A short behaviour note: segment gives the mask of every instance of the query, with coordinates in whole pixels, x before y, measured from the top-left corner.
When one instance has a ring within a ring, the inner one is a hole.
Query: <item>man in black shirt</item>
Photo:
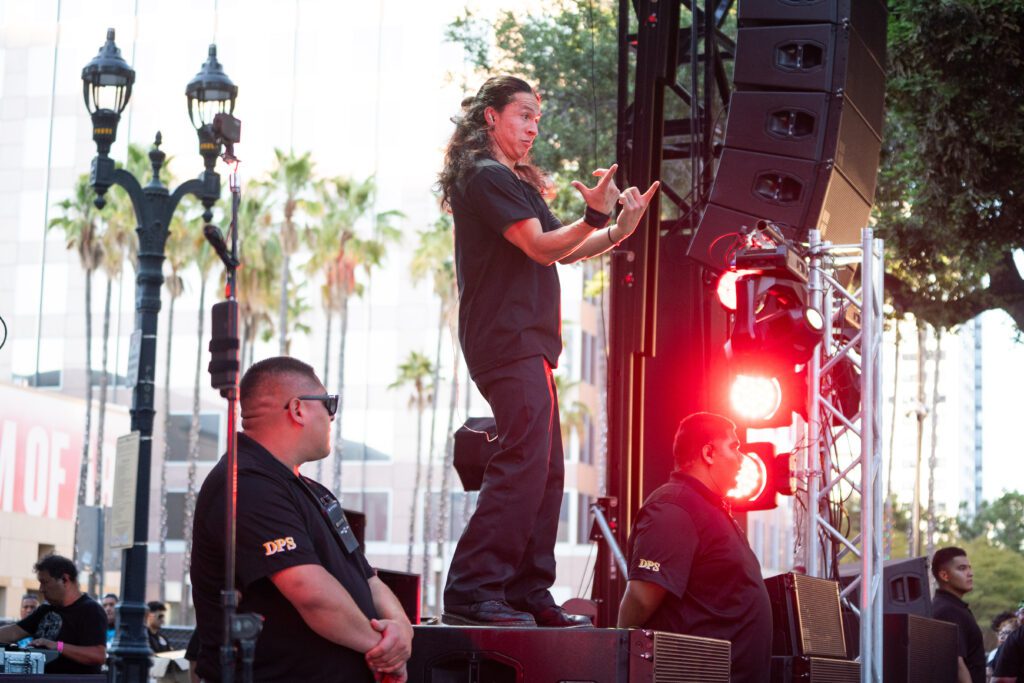
[[[743,532],[731,515],[724,496],[735,484],[744,457],[732,421],[711,413],[695,413],[681,422],[672,447],[676,468],[668,482],[656,490],[645,500],[631,532],[628,583],[619,608],[618,627],[623,628],[639,627],[732,641],[731,683],[763,683],[769,681],[772,632],[771,604],[761,576],[760,565]]]
[[[34,566],[40,585],[40,591],[47,602],[15,624],[0,627],[0,643],[12,643],[28,636],[32,637],[29,647],[58,651],[58,657],[45,666],[45,673],[78,674],[100,673],[106,657],[105,635],[106,617],[102,607],[79,589],[77,582],[78,570],[69,558],[50,554]]]
[[[985,683],[985,652],[982,634],[969,605],[961,599],[973,589],[973,572],[965,550],[957,547],[947,547],[936,551],[932,557],[931,571],[938,584],[932,603],[932,614],[933,618],[956,624],[958,629],[958,683]]]
[[[294,359],[279,356],[258,362],[247,371],[239,386],[243,432],[238,437],[236,588],[240,593],[239,611],[257,613],[264,618],[262,631],[256,643],[254,670],[257,681],[339,680],[405,682],[405,664],[411,653],[412,628],[397,598],[379,579],[364,558],[336,498],[324,486],[299,474],[299,465],[324,458],[330,453],[330,430],[339,397],[328,394],[310,366]],[[227,470],[223,457],[203,483],[196,505],[191,572],[199,642],[197,673],[205,681],[221,680],[220,651],[223,624],[220,595],[224,585],[224,493]]]
[[[1024,682],[1024,627],[1017,627],[1000,647],[998,656],[995,662],[991,683],[1015,683]]]
[[[471,376],[494,413],[500,449],[487,466],[475,511],[457,545],[444,594],[444,621],[451,624],[573,626],[590,622],[583,618],[573,618],[556,605],[549,591],[555,577],[554,547],[562,496],[564,469],[557,400],[552,374],[561,350],[560,289],[555,263],[572,263],[606,252],[633,232],[657,189],[657,182],[643,195],[633,186],[620,194],[612,179],[616,166],[594,172],[601,178],[593,189],[575,181],[574,185],[588,205],[585,217],[565,226],[549,210],[542,196],[548,181],[530,162],[529,152],[538,133],[541,100],[528,83],[508,75],[488,79],[475,96],[466,100],[448,146],[438,184],[454,219],[456,272],[460,297],[459,338]],[[605,227],[617,203],[623,206],[617,225]]]
[[[146,622],[147,634],[151,650],[155,653],[171,651],[172,647],[166,637],[160,632],[164,624],[167,612],[167,606],[163,602],[157,601],[149,601],[147,605]]]

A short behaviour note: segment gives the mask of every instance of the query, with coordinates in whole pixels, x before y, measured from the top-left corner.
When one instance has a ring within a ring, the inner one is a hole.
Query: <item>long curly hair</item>
[[[463,179],[479,159],[492,154],[490,128],[483,115],[489,106],[500,112],[520,93],[530,93],[540,99],[536,92],[526,81],[510,75],[500,75],[489,78],[481,87],[475,96],[466,98],[462,103],[462,114],[451,119],[456,128],[446,147],[443,168],[439,175],[437,184],[442,196],[442,206],[450,211],[450,200],[458,182]],[[517,164],[515,169],[520,178],[532,186],[543,195],[546,188],[545,174],[534,166],[528,155]]]

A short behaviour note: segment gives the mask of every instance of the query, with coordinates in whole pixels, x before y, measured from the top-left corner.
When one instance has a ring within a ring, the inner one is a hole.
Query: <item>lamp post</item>
[[[161,183],[159,175],[167,154],[159,149],[162,135],[158,132],[149,155],[152,166],[152,179],[144,188],[130,172],[116,167],[109,155],[121,114],[127,105],[136,74],[122,58],[114,40],[114,29],[108,29],[106,42],[82,72],[84,101],[91,115],[97,155],[92,162],[90,182],[97,194],[96,206],[101,209],[106,205],[105,194],[112,185],[119,185],[127,192],[136,215],[139,244],[136,283],[136,312],[130,364],[138,369],[132,395],[131,430],[140,432],[132,545],[122,553],[121,603],[117,609],[117,630],[110,652],[110,681],[147,681],[151,653],[144,624],[152,441],[154,414],[154,385],[156,361],[156,342],[165,246],[173,212],[184,195],[193,194],[204,204],[204,221],[212,220],[212,206],[220,196],[220,179],[214,168],[221,150],[220,135],[214,129],[212,114],[233,112],[237,88],[224,73],[216,57],[216,47],[211,44],[207,61],[186,89],[190,118],[196,128],[205,169],[197,178],[188,180],[172,192]]]

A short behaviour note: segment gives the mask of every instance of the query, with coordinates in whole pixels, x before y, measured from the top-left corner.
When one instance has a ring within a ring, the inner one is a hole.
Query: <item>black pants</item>
[[[542,356],[536,356],[512,362],[482,374],[474,380],[494,413],[501,450],[491,459],[486,469],[476,508],[457,545],[449,572],[443,600],[449,605],[463,605],[495,599],[508,601],[519,608],[540,609],[555,604],[548,590],[555,580],[554,550],[563,490],[564,466],[557,397],[550,366]]]

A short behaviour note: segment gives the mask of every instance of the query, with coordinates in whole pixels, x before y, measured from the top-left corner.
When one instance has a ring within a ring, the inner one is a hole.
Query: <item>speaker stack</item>
[[[730,643],[726,641],[637,629],[599,629],[513,628],[417,626],[413,640],[413,652],[407,666],[410,683],[519,683],[523,682],[622,683],[728,683],[730,676]]]
[[[687,255],[718,271],[727,267],[741,227],[754,228],[761,219],[777,224],[788,239],[805,240],[809,229],[820,229],[823,238],[836,243],[859,242],[859,230],[867,226],[875,189],[884,110],[885,52],[887,13],[883,0],[740,0],[733,94],[730,102],[725,141],[710,198]]]
[[[765,585],[772,605],[773,621],[773,637],[771,679],[772,683],[860,683],[860,664],[848,658],[841,613],[838,583],[829,580],[792,573],[788,573],[765,579]]]

